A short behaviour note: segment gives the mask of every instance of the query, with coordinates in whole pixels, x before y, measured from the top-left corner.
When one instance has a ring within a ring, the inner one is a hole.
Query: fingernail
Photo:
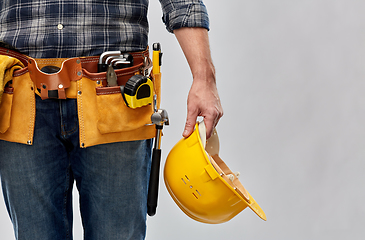
[[[187,136],[188,134],[188,130],[184,130],[183,135],[183,136]]]

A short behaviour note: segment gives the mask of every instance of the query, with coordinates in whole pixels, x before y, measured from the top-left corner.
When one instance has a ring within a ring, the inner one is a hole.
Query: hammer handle
[[[149,216],[154,216],[156,213],[157,203],[158,199],[159,179],[160,166],[161,154],[161,149],[158,149],[154,148],[153,150],[151,167],[150,178],[148,193],[147,206],[147,212]]]

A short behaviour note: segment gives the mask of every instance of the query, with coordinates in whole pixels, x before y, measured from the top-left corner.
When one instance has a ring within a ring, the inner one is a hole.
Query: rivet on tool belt
[[[46,69],[42,68],[43,72],[39,69],[37,64],[35,60],[30,58],[28,61],[28,67],[31,79],[35,84],[40,93],[42,99],[53,98],[66,99],[66,94],[64,90],[71,86],[71,81],[76,81],[82,79],[82,69],[81,62],[79,58],[73,58],[65,60],[62,64],[61,68],[55,73],[45,73],[48,72],[54,72],[55,69]]]

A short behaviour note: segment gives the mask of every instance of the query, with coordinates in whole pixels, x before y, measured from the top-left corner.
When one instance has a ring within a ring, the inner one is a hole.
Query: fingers
[[[183,137],[188,137],[194,131],[195,123],[196,125],[196,120],[198,116],[199,115],[195,112],[192,113],[188,111],[187,117],[183,134]]]
[[[187,105],[187,117],[183,134],[184,137],[188,137],[194,130],[194,127],[196,123],[198,116],[202,116],[206,127],[206,131],[207,139],[212,135],[213,131],[219,120],[223,116],[223,111],[218,93],[216,86],[215,81],[196,81],[194,80],[189,92],[188,96]]]
[[[215,111],[212,111],[208,116],[204,117],[204,121],[206,128],[206,136],[208,140],[212,135],[214,130],[214,129],[218,123],[219,119],[222,117],[223,113],[224,112],[219,109],[215,109]]]
[[[187,117],[183,134],[183,137],[188,137],[194,131],[194,127],[196,123],[198,115],[204,117],[204,121],[206,128],[206,133],[207,139],[210,138],[219,120],[223,116],[223,112],[219,98],[220,97],[214,97],[210,98],[206,96],[202,98],[198,98],[191,93],[190,92],[188,100],[188,108]]]
[[[206,135],[207,139],[209,139],[213,133],[214,129],[218,123],[219,119],[222,117],[223,113],[224,112],[218,109],[214,109],[216,110],[208,114],[206,114],[198,115],[196,111],[188,113],[183,134],[183,137],[188,137],[194,131],[195,123],[196,125],[196,120],[198,116],[202,116],[204,117],[204,121],[206,128]]]
[[[196,120],[199,114],[199,108],[194,104],[190,104],[191,100],[190,102],[188,97],[188,104],[187,117],[183,134],[183,137],[188,137],[194,131],[195,123],[196,125]]]

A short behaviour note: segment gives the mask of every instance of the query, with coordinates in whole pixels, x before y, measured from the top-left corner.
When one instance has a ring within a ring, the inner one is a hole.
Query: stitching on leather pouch
[[[114,90],[114,91],[97,92],[97,95],[103,95],[114,94],[119,93],[120,94],[121,93],[119,89],[119,92],[118,90]]]
[[[80,141],[81,143],[85,143],[84,134],[84,122],[83,107],[82,94],[80,96],[79,94],[77,98],[79,99],[78,104],[79,102],[81,117],[80,115],[81,124],[82,122],[81,127],[79,122],[79,126],[80,136]],[[82,79],[79,81],[77,81],[78,88],[77,89],[82,93]]]
[[[35,106],[35,98],[33,94],[30,94],[31,108],[30,118],[29,121],[30,119],[29,125],[30,125],[28,133],[28,139],[29,141],[32,135],[32,131],[34,130],[34,125],[35,118],[34,114]],[[34,122],[33,120],[32,122],[33,118],[34,120]]]

